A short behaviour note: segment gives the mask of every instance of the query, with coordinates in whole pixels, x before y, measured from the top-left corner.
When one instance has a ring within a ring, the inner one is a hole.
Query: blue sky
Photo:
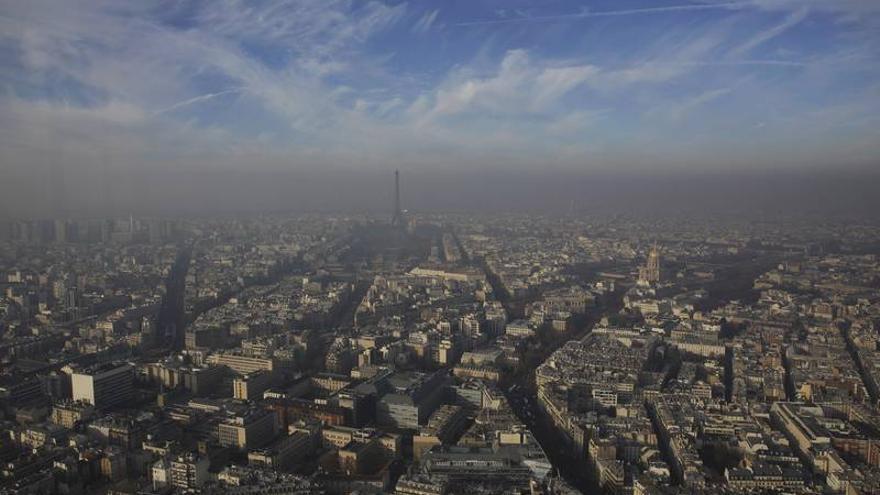
[[[56,160],[69,171],[99,160],[116,167],[213,166],[255,170],[298,167],[553,170],[728,170],[872,168],[880,155],[880,0],[588,1],[449,0],[432,2],[303,0],[112,1],[108,0],[0,0],[0,166],[7,169]]]

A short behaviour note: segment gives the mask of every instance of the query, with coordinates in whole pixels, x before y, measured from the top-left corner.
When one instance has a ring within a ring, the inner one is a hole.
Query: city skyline
[[[113,0],[0,0],[0,495],[841,495],[880,495],[880,4],[878,0]]]
[[[328,495],[577,494],[690,495],[771,493],[870,495],[880,489],[878,426],[880,422],[880,263],[878,226],[848,221],[753,221],[731,216],[643,218],[604,214],[426,213],[406,211],[404,229],[394,215],[328,214],[0,221],[0,414],[5,426],[0,494],[23,494],[241,494]]]

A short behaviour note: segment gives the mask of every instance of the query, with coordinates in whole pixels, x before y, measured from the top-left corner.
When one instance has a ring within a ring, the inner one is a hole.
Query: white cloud
[[[569,138],[575,135],[586,132],[590,129],[606,115],[607,111],[603,110],[591,111],[584,111],[576,110],[562,116],[547,126],[547,133],[551,135],[563,138]]]
[[[540,50],[505,49],[526,44],[486,44],[486,49],[470,60],[454,59],[455,68],[403,73],[391,67],[388,53],[365,52],[366,41],[396,26],[398,34],[430,32],[439,37],[437,10],[411,13],[405,4],[330,0],[248,2],[244,0],[198,1],[185,29],[162,23],[151,3],[98,0],[0,0],[2,43],[14,43],[9,53],[22,53],[21,66],[0,68],[6,92],[0,95],[0,143],[9,164],[10,149],[61,149],[93,161],[96,150],[133,163],[170,160],[258,166],[268,163],[333,163],[383,167],[393,162],[443,166],[447,163],[498,162],[526,166],[535,159],[574,163],[602,145],[603,126],[593,125],[602,118],[617,126],[630,116],[613,105],[620,94],[650,106],[679,83],[690,83],[693,99],[669,97],[680,109],[667,108],[666,118],[680,119],[692,110],[724,95],[718,87],[728,82],[687,79],[699,72],[745,70],[801,71],[802,63],[779,60],[726,59],[732,30],[726,21],[675,28],[662,37],[604,63],[584,57],[556,61],[540,55]],[[267,47],[270,61],[254,56],[253,45]],[[647,135],[652,129],[630,128],[627,132]],[[766,42],[774,31],[745,44]],[[597,50],[616,54],[617,47],[599,46]],[[753,114],[751,122],[772,118]],[[32,94],[48,88],[42,100]],[[414,25],[398,26],[404,18]],[[867,49],[869,63],[876,57]]]
[[[423,34],[430,30],[434,24],[439,13],[439,9],[435,9],[435,10],[427,12],[420,18],[412,28],[411,31],[418,34]]]
[[[475,26],[518,23],[537,23],[567,21],[583,19],[612,17],[643,16],[655,14],[666,14],[680,12],[687,12],[726,9],[740,9],[749,5],[746,1],[719,1],[721,2],[687,4],[600,11],[595,11],[584,9],[578,12],[548,15],[527,15],[520,13],[519,17],[503,17],[504,11],[498,12],[503,16],[499,18],[459,22],[457,26]]]
[[[213,93],[208,93],[187,99],[173,104],[165,108],[159,110],[154,113],[158,114],[165,113],[174,111],[178,109],[213,99],[222,96],[241,92],[242,88],[234,88]]]
[[[645,48],[646,55],[621,68],[606,69],[596,81],[596,85],[610,90],[618,89],[633,84],[657,84],[666,82],[690,73],[707,60],[714,60],[714,54],[726,40],[728,27],[726,23],[701,32],[683,37],[676,33],[670,33],[666,38],[658,40],[652,45]]]
[[[256,2],[244,0],[210,0],[200,11],[197,17],[200,29],[235,40],[242,40],[281,47],[306,56],[329,57],[340,55],[340,51],[352,49],[374,34],[387,28],[402,18],[406,8],[405,4],[390,6],[378,1],[359,2],[352,0],[275,0]]]
[[[535,84],[537,92],[535,99],[535,103],[538,108],[551,104],[566,94],[587,81],[599,72],[599,68],[588,65],[574,65],[576,66],[558,67],[559,68],[552,67],[545,69],[538,75]]]
[[[531,59],[525,50],[509,50],[499,65],[497,72],[487,77],[477,77],[465,71],[455,75],[428,98],[432,104],[427,104],[425,99],[417,100],[411,109],[411,113],[423,113],[422,119],[430,121],[439,118],[464,114],[481,114],[489,117],[506,115],[545,114],[553,110],[555,105],[566,95],[586,82],[598,72],[598,68],[588,65],[576,64],[564,66],[555,66]]]
[[[139,124],[145,121],[147,116],[143,109],[129,103],[113,100],[94,107],[75,106],[66,104],[55,104],[43,101],[29,102],[22,100],[16,100],[11,102],[7,109],[16,119],[42,125],[49,123],[60,128],[75,127],[78,122],[85,121],[101,124],[125,126]]]
[[[194,29],[180,29],[151,20],[152,13],[119,2],[34,0],[7,3],[0,24],[9,41],[18,46],[27,65],[19,76],[29,87],[54,86],[72,92],[57,109],[60,113],[81,104],[78,86],[95,98],[142,109],[145,116],[163,114],[235,92],[247,96],[238,102],[253,111],[274,114],[292,131],[318,145],[328,139],[346,139],[326,131],[352,118],[346,105],[336,102],[341,95],[320,80],[323,75],[356,69],[358,63],[373,64],[376,60],[369,55],[359,56],[362,42],[396,22],[403,14],[406,5],[388,6],[379,2],[329,1],[299,1],[245,2],[230,0],[220,5],[211,1],[197,6]],[[242,43],[260,43],[290,50],[290,58],[279,66],[266,65],[241,48]]]
[[[807,18],[808,12],[807,8],[802,8],[793,12],[786,17],[783,22],[768,29],[758,33],[748,40],[731,51],[731,55],[739,57],[746,55],[752,50],[765,43],[779,36],[799,24]]]
[[[795,11],[805,9],[852,15],[863,15],[876,14],[880,13],[880,3],[875,0],[750,0],[750,4],[759,8],[767,10],[791,10]]]
[[[703,91],[697,94],[675,101],[668,101],[664,102],[657,107],[650,110],[645,114],[649,117],[660,117],[664,120],[674,123],[679,123],[687,118],[689,113],[700,107],[725,96],[732,92],[732,88],[725,87]]]

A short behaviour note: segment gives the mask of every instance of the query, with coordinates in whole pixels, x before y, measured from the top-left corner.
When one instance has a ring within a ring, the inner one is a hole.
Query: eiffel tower
[[[394,208],[391,223],[392,227],[401,228],[405,225],[403,212],[401,208],[400,195],[399,170],[395,170],[395,187]]]

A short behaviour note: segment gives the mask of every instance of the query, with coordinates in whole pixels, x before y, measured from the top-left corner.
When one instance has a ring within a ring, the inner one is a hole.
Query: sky
[[[225,196],[241,204],[261,199],[261,188],[320,176],[321,187],[332,188],[331,177],[346,178],[350,193],[360,179],[399,168],[410,177],[479,175],[483,178],[545,174],[561,177],[617,174],[666,177],[694,174],[850,174],[880,170],[880,0],[603,0],[579,2],[564,0],[341,1],[337,0],[0,0],[0,160],[2,205],[6,210],[47,211],[68,208],[132,207],[126,200],[177,202],[200,191],[194,202]],[[296,194],[307,194],[310,188],[300,183]]]

